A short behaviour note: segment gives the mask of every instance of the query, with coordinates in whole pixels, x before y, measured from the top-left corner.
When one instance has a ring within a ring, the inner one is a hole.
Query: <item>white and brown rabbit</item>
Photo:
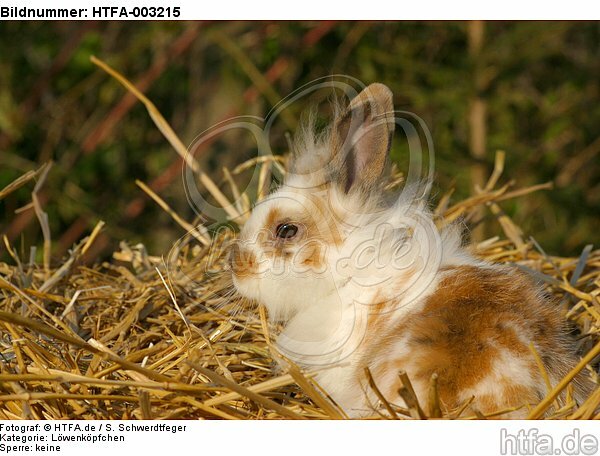
[[[359,93],[344,110],[339,111],[327,132],[316,134],[308,126],[297,138],[290,171],[282,187],[254,207],[229,257],[235,286],[241,294],[265,306],[272,320],[284,324],[276,343],[282,353],[302,367],[315,373],[315,379],[350,417],[372,416],[377,400],[366,379],[365,367],[369,367],[376,385],[389,402],[404,405],[397,391],[401,385],[398,373],[405,370],[420,401],[426,401],[430,379],[436,372],[440,402],[447,411],[454,410],[474,397],[471,407],[484,413],[538,403],[548,391],[530,345],[535,348],[553,385],[573,367],[576,361],[557,306],[545,300],[541,289],[519,270],[478,260],[461,247],[460,234],[456,228],[438,231],[425,202],[407,187],[391,204],[381,185],[395,124],[391,91],[383,84],[372,84]],[[581,398],[590,386],[583,376],[574,383],[576,396]],[[523,406],[510,417],[526,417],[527,409]]]

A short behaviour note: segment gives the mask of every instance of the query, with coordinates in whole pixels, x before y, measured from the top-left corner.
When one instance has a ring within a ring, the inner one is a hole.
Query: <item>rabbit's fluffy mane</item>
[[[428,250],[435,248],[440,249],[442,263],[480,264],[462,249],[462,228],[457,224],[450,225],[440,232],[434,228],[433,215],[430,209],[426,193],[427,182],[423,181],[407,185],[399,192],[387,192],[382,188],[386,178],[373,188],[357,188],[347,194],[336,182],[336,170],[332,169],[333,153],[331,146],[332,127],[320,130],[316,126],[316,110],[309,111],[295,135],[289,171],[281,189],[290,188],[322,195],[326,199],[329,206],[343,225],[351,228],[346,243],[354,237],[356,242],[369,235],[378,227],[389,227],[387,235],[379,239],[382,243],[381,250],[388,250],[399,243],[407,241],[406,231],[407,225],[417,224],[430,226],[426,235],[417,237],[418,242],[427,242]],[[336,114],[342,110],[335,103],[333,109]]]

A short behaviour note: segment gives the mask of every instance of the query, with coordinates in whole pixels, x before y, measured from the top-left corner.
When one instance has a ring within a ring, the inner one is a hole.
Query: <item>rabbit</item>
[[[391,404],[406,406],[400,394],[399,372],[405,371],[421,404],[427,401],[431,376],[437,373],[439,402],[446,413],[469,403],[472,411],[491,414],[502,409],[515,409],[506,416],[519,419],[527,416],[527,404],[536,404],[549,392],[531,345],[536,351],[553,386],[577,363],[572,342],[567,335],[559,310],[527,275],[514,268],[478,260],[462,246],[461,230],[454,226],[438,230],[426,202],[415,189],[407,187],[392,201],[382,187],[395,125],[392,93],[388,87],[376,82],[363,89],[345,108],[337,110],[328,129],[316,134],[309,121],[295,138],[289,171],[281,187],[255,206],[232,248],[229,261],[234,285],[238,293],[265,306],[271,321],[282,325],[275,344],[282,355],[313,374],[316,382],[351,419],[372,416],[380,405],[367,380],[367,366],[381,395]],[[579,401],[589,392],[590,382],[581,374],[573,384]]]

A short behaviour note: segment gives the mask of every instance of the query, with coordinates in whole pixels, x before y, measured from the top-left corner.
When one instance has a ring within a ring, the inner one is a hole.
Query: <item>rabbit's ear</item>
[[[346,110],[341,116],[334,121],[331,137],[333,154],[332,164],[334,179],[341,185],[345,192],[357,187],[367,189],[373,186],[380,178],[384,170],[387,158],[391,145],[394,129],[393,96],[389,88],[382,84],[376,83],[368,86],[353,99]]]

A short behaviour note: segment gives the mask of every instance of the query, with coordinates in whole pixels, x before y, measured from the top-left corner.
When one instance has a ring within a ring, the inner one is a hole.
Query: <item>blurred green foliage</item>
[[[366,82],[382,81],[394,91],[396,108],[416,113],[426,122],[432,134],[436,153],[436,196],[455,186],[455,201],[473,193],[471,168],[482,165],[491,173],[496,149],[508,153],[502,183],[512,179],[520,187],[554,180],[554,188],[502,204],[505,211],[549,252],[576,256],[586,243],[600,244],[600,28],[598,22],[487,22],[481,51],[475,57],[469,50],[468,23],[241,22],[192,24],[181,22],[107,23],[78,22],[2,22],[0,32],[0,189],[28,170],[52,159],[55,163],[41,193],[52,229],[54,254],[58,258],[101,219],[107,222],[108,243],[103,247],[106,256],[121,239],[144,242],[153,253],[163,254],[182,233],[176,224],[135,185],[135,178],[150,183],[160,176],[158,193],[181,215],[191,221],[194,215],[186,201],[180,170],[164,175],[178,158],[139,103],[132,100],[121,85],[90,63],[89,55],[97,55],[132,80],[152,100],[187,145],[196,135],[224,118],[244,114],[265,116],[277,100],[316,78],[342,73]],[[32,210],[15,211],[31,202],[31,184],[0,201],[0,230],[24,251],[41,240],[41,233]],[[248,137],[234,133],[199,155],[202,166],[223,184],[221,166],[233,167],[256,153]],[[487,106],[486,159],[474,159],[469,149],[469,100],[478,95]],[[268,83],[266,91],[247,68],[250,63]],[[284,151],[286,126],[281,126],[275,146]],[[403,164],[403,144],[397,144],[393,155]],[[486,236],[500,233],[500,227],[490,223]]]

